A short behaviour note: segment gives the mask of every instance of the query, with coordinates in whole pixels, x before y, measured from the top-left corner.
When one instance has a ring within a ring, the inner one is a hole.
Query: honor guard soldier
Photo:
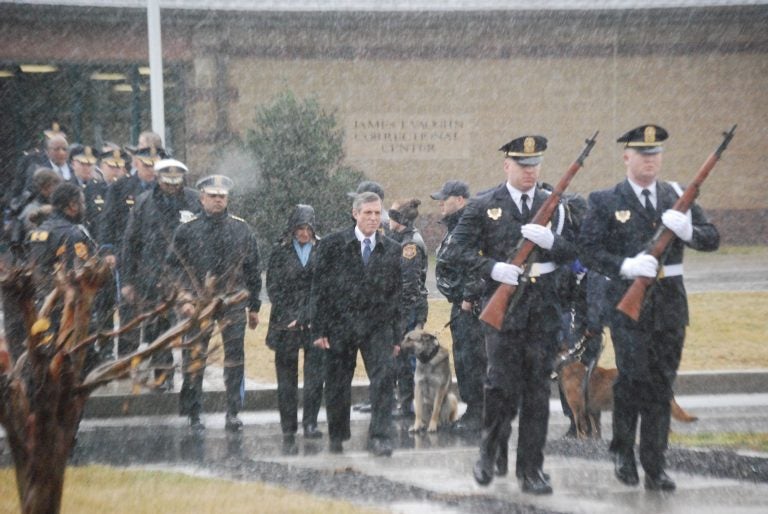
[[[91,147],[78,144],[71,146],[69,154],[69,161],[73,171],[70,182],[82,188],[84,194],[86,209],[84,222],[89,231],[95,234],[97,230],[97,224],[104,207],[104,198],[106,187],[104,183],[98,179],[95,170],[97,159]]]
[[[647,295],[638,322],[611,307],[608,321],[615,351],[618,377],[614,384],[613,437],[610,448],[614,455],[615,473],[619,480],[628,485],[639,484],[634,452],[638,420],[640,420],[640,461],[645,473],[645,488],[652,490],[674,490],[675,482],[666,474],[664,454],[667,446],[670,423],[670,401],[682,351],[688,317],[687,297],[683,283],[683,251],[685,246],[701,251],[715,251],[719,245],[719,233],[695,203],[687,214],[671,209],[683,191],[676,183],[660,180],[664,142],[668,139],[668,132],[660,126],[650,124],[631,129],[616,140],[624,146],[623,159],[627,178],[612,188],[590,194],[588,209],[580,234],[581,258],[586,266],[609,277],[605,292],[607,305],[616,306],[636,277],[658,278]],[[661,262],[644,251],[662,224],[678,236],[668,247]]]
[[[500,331],[488,325],[484,327],[488,364],[486,380],[479,461],[474,466],[474,479],[481,485],[490,484],[494,474],[506,475],[508,466],[508,443],[513,419],[520,410],[516,476],[520,479],[522,491],[534,494],[550,494],[552,489],[542,468],[549,415],[550,378],[561,325],[561,311],[557,294],[555,269],[576,257],[573,230],[561,201],[547,227],[529,222],[549,196],[549,192],[537,186],[543,154],[547,147],[547,139],[536,134],[517,138],[502,146],[506,179],[504,183],[469,202],[445,249],[444,259],[450,264],[469,271],[486,282],[484,297],[488,300],[500,283],[518,285],[516,303],[507,310]],[[537,246],[531,265],[525,270],[509,263],[521,238],[526,238]]]
[[[244,220],[228,213],[228,195],[233,186],[232,179],[222,175],[211,175],[197,182],[202,210],[200,214],[177,227],[167,255],[169,270],[181,289],[178,300],[182,316],[190,316],[194,313],[196,300],[201,292],[197,289],[211,277],[215,279],[215,294],[226,294],[242,288],[249,293],[249,298],[243,303],[229,307],[214,318],[220,325],[224,351],[224,375],[227,409],[225,420],[225,430],[236,432],[243,428],[238,414],[242,407],[244,392],[244,340],[246,324],[253,330],[259,323],[261,281],[258,249],[254,232]],[[205,428],[201,422],[203,373],[209,339],[209,335],[194,342],[194,346],[183,350],[183,383],[180,396],[181,413],[188,416],[191,428],[196,431]]]
[[[450,329],[453,343],[452,348],[458,389],[462,400],[467,406],[465,413],[452,427],[454,432],[472,434],[476,433],[481,428],[483,404],[483,385],[487,362],[482,326],[478,317],[481,297],[484,286],[482,280],[475,279],[464,269],[449,265],[445,258],[445,251],[455,228],[465,209],[470,193],[468,185],[464,181],[452,180],[444,183],[441,190],[430,195],[432,199],[438,201],[443,217],[441,221],[447,230],[436,252],[437,260],[435,271],[437,289],[451,302]]]
[[[184,186],[188,167],[176,159],[163,159],[155,162],[150,158],[158,178],[150,188],[139,196],[130,214],[123,241],[121,262],[122,284],[121,293],[125,302],[133,305],[137,312],[154,308],[164,297],[162,288],[166,285],[163,263],[175,229],[184,221],[188,221],[201,210],[198,191]],[[155,369],[155,384],[159,391],[171,390],[173,386],[173,354],[169,351],[154,354],[150,365]],[[172,325],[172,313],[166,313],[145,326],[145,341],[150,342]],[[127,352],[133,352],[134,348],[126,348]]]

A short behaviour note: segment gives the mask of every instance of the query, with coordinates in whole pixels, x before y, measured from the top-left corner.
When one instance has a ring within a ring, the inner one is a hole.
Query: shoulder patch
[[[230,218],[231,218],[238,221],[242,222],[246,222],[243,218],[233,215],[230,214]]]
[[[31,242],[43,242],[47,241],[49,235],[49,231],[36,230],[31,232],[29,238]]]
[[[418,252],[417,245],[414,243],[410,243],[403,246],[402,251],[402,257],[409,260],[415,258]]]

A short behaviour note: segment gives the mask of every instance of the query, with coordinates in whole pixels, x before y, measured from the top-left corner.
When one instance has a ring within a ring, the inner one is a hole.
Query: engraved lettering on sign
[[[465,116],[420,116],[381,114],[358,114],[350,116],[346,123],[347,151],[348,156],[353,159],[422,159],[469,158],[469,124]]]

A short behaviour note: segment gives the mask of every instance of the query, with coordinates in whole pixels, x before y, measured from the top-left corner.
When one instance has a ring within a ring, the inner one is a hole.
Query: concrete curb
[[[683,372],[678,375],[674,391],[679,395],[700,395],[768,393],[768,370],[744,370],[739,371]],[[130,416],[169,415],[177,415],[179,410],[179,394],[175,392],[160,393],[151,393],[134,395],[126,394],[97,394],[92,396],[87,403],[84,416],[88,418],[104,418]],[[243,411],[277,410],[276,386],[245,390]],[[204,392],[203,405],[204,412],[222,412],[226,409],[225,391],[216,390]],[[368,398],[368,384],[354,384],[352,391],[352,404],[363,402]],[[553,382],[551,394],[553,398],[558,398],[557,387]],[[456,390],[455,381],[452,388]]]

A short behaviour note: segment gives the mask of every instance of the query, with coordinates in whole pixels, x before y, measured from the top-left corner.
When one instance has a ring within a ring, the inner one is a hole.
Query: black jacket
[[[216,293],[227,293],[246,288],[250,295],[247,303],[250,310],[258,312],[261,305],[259,297],[261,289],[261,279],[259,265],[259,256],[255,234],[249,225],[240,218],[230,215],[226,212],[215,215],[202,213],[190,221],[182,224],[175,230],[172,246],[168,249],[167,260],[170,274],[178,279],[183,289],[194,297],[205,282],[207,273],[216,278]]]
[[[407,311],[413,311],[415,318],[413,322],[423,324],[427,322],[428,310],[426,279],[428,264],[426,246],[420,233],[414,227],[408,227],[401,232],[391,232],[390,237],[401,244],[401,267],[402,277],[401,310],[408,319],[412,315]]]
[[[612,188],[594,192],[589,197],[589,207],[580,232],[581,261],[588,267],[611,278],[606,290],[606,303],[609,309],[620,301],[632,281],[620,277],[620,268],[625,258],[632,257],[645,250],[661,223],[660,218],[662,213],[673,206],[678,196],[671,184],[657,181],[657,195],[656,218],[652,220],[627,180]],[[682,276],[673,276],[657,281],[651,292],[641,317],[641,323],[653,322],[657,328],[683,326],[688,324],[688,313],[687,300]],[[715,251],[719,245],[719,235],[716,228],[707,220],[700,207],[694,203],[692,208],[693,238],[689,244],[675,237],[661,263],[665,265],[679,264],[683,263],[683,251],[685,246],[702,251]]]
[[[464,301],[475,302],[479,300],[484,288],[484,281],[475,278],[460,267],[451,265],[445,258],[445,251],[451,238],[452,233],[459,221],[465,209],[465,207],[453,213],[445,216],[440,222],[445,225],[447,230],[436,251],[436,263],[435,272],[437,289],[452,303],[460,303]]]
[[[130,214],[122,245],[122,270],[124,284],[134,286],[140,299],[155,298],[159,292],[158,287],[164,275],[164,264],[168,247],[171,243],[175,229],[181,224],[182,218],[192,219],[194,213],[199,213],[201,209],[198,192],[190,188],[184,188],[180,194],[172,197],[163,193],[156,183],[154,188],[140,195]]]
[[[288,330],[307,330],[308,330],[310,315],[309,311],[311,290],[316,260],[317,243],[312,247],[306,267],[302,265],[293,245],[293,239],[289,236],[274,246],[271,253],[266,278],[266,286],[271,305],[269,324],[266,339],[267,346],[274,349]],[[291,329],[286,326],[294,320],[298,321],[296,327]]]
[[[514,255],[516,246],[521,238],[521,227],[525,222],[504,183],[486,193],[472,199],[468,204],[445,249],[444,258],[451,265],[465,269],[486,283],[484,298],[488,300],[499,284],[490,277],[494,265],[498,262],[509,262]],[[504,329],[520,329],[526,327],[533,320],[541,330],[557,331],[561,326],[559,300],[557,286],[557,271],[537,277],[536,281],[526,287],[512,312],[508,311],[504,324]],[[557,266],[570,262],[576,255],[575,235],[573,225],[563,213],[564,209],[556,209],[551,221],[552,229],[555,233],[553,247],[548,251],[537,247],[531,262],[554,262]],[[550,194],[537,186],[534,194],[531,215],[536,213]],[[562,220],[561,234],[556,234]]]
[[[104,208],[96,236],[100,244],[115,253],[119,254],[131,210],[134,206],[138,197],[145,191],[139,178],[135,175],[123,178],[108,186],[105,197]],[[151,183],[147,190],[153,188]]]
[[[317,249],[317,258],[311,294],[311,331],[313,340],[328,336],[332,351],[342,351],[346,348],[354,347],[363,340],[376,337],[384,344],[398,345],[401,332],[400,298],[402,285],[400,262],[401,248],[398,243],[379,233],[376,237],[376,243],[367,266],[363,265],[361,249],[352,227],[321,239]]]

